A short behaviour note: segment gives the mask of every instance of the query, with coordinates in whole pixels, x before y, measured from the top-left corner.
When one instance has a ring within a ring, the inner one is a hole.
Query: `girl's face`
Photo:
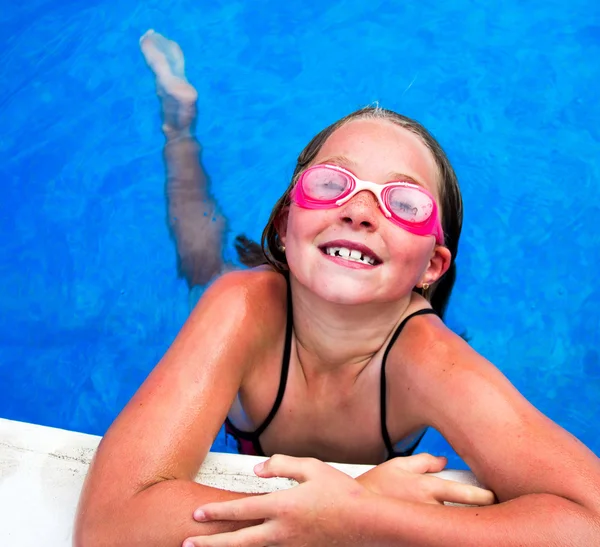
[[[396,301],[409,296],[414,286],[423,282],[432,283],[444,273],[449,265],[450,258],[448,249],[436,245],[434,236],[423,236],[412,234],[391,222],[383,214],[374,195],[368,191],[361,191],[341,207],[317,210],[303,209],[292,203],[286,220],[281,221],[280,238],[286,246],[286,255],[289,268],[299,282],[324,299],[335,303],[352,304]],[[425,144],[413,133],[389,121],[364,119],[349,122],[334,132],[323,145],[313,164],[333,164],[345,168],[361,179],[381,184],[402,180],[420,184],[434,196],[439,207],[438,170],[434,157]],[[375,260],[374,264],[348,257],[349,251],[359,252]]]

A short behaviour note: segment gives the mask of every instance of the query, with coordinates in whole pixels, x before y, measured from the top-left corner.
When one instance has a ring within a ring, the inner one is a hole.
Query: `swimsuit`
[[[285,342],[282,363],[282,368],[279,386],[276,398],[272,408],[265,420],[255,431],[245,431],[238,429],[227,417],[225,421],[225,431],[236,439],[240,454],[266,456],[260,444],[259,437],[267,428],[274,418],[281,404],[285,391],[289,369],[293,324],[291,290],[288,276],[286,274],[287,286],[287,299],[288,303]],[[388,354],[407,322],[414,316],[437,313],[431,309],[421,309],[411,314],[402,321],[393,334],[382,358],[380,382],[380,403],[381,431],[383,440],[389,455],[389,459],[400,456],[408,456],[412,454],[426,432],[426,429],[416,435],[416,439],[408,449],[397,451],[392,444],[386,425],[386,383],[385,368]]]

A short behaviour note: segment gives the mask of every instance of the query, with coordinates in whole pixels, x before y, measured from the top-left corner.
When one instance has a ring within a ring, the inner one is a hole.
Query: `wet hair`
[[[353,112],[322,130],[313,138],[299,155],[290,185],[275,205],[262,235],[261,245],[241,235],[236,238],[235,243],[241,263],[251,267],[269,263],[278,271],[284,271],[288,269],[285,253],[277,232],[276,223],[282,212],[291,202],[291,192],[299,176],[314,160],[328,138],[338,129],[351,121],[364,119],[387,120],[417,135],[433,154],[439,173],[438,185],[440,198],[441,217],[445,240],[445,246],[451,251],[451,263],[447,272],[426,291],[415,287],[415,291],[423,295],[430,303],[439,316],[443,318],[456,278],[456,267],[455,262],[462,225],[463,211],[462,199],[456,175],[448,158],[440,145],[432,135],[418,122],[395,112],[376,106],[368,106]]]

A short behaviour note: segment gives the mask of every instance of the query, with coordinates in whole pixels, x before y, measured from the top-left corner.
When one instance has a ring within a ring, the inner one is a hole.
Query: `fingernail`
[[[200,521],[205,520],[206,516],[205,512],[200,509],[196,509],[193,514],[193,518],[198,521]],[[184,545],[184,547],[195,547],[191,543],[188,545]]]
[[[182,546],[183,547],[195,547],[195,544],[194,546],[193,542],[185,540]]]
[[[260,462],[262,463],[258,463],[254,468],[254,472],[258,474],[259,473],[263,471],[264,467],[264,462]]]

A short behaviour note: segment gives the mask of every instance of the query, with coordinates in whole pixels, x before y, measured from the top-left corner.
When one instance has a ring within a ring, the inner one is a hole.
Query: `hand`
[[[360,545],[360,533],[352,530],[354,518],[360,507],[375,496],[346,474],[316,459],[277,455],[253,468],[255,473],[262,478],[285,477],[296,480],[299,484],[287,490],[225,502],[207,504],[194,511],[194,519],[200,522],[223,520],[230,521],[265,520],[260,524],[232,532],[188,538],[183,543],[183,547],[254,547],[273,546],[300,547],[308,545],[312,547],[329,546],[336,543],[347,546]]]
[[[493,504],[495,500],[494,492],[478,487],[436,477],[426,474],[442,471],[447,463],[446,458],[433,456],[429,454],[424,453],[416,455],[395,458],[377,466],[356,478],[359,483],[373,493],[408,501],[435,504],[442,504],[446,502],[480,506]]]

